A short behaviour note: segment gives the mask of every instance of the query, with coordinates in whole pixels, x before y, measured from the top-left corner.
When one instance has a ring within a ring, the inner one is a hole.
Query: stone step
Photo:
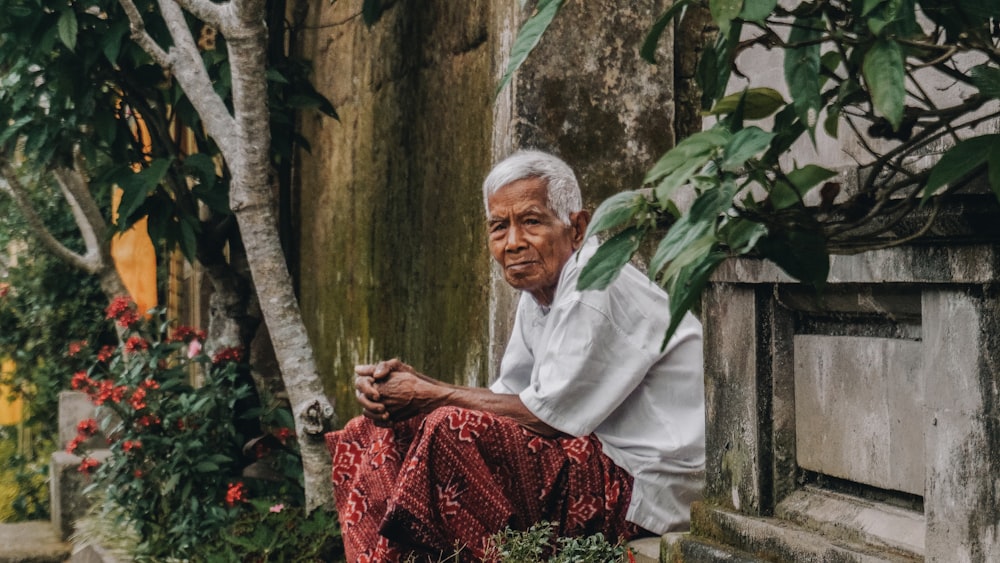
[[[60,540],[50,521],[32,521],[28,522],[0,524],[0,563],[63,563],[69,560],[71,553],[71,545]]]

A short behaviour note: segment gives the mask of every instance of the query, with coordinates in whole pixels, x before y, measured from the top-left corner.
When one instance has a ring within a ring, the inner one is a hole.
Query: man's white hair
[[[517,181],[532,178],[538,178],[544,181],[547,191],[547,206],[565,223],[570,225],[570,214],[579,211],[583,208],[581,192],[573,170],[562,160],[555,156],[538,150],[522,150],[516,152],[499,163],[490,171],[483,184],[483,198],[487,216],[489,212],[488,198],[505,186]]]

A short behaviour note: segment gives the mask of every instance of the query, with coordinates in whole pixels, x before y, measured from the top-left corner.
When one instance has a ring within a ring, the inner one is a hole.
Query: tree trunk
[[[242,34],[227,36],[233,87],[234,110],[238,137],[237,146],[224,151],[232,173],[230,203],[237,220],[263,316],[272,340],[285,387],[292,407],[301,449],[308,510],[332,502],[330,475],[331,461],[322,434],[333,425],[334,410],[323,389],[278,235],[276,205],[269,180],[272,173],[269,157],[269,120],[265,74],[266,58],[266,28],[261,18],[243,24]]]

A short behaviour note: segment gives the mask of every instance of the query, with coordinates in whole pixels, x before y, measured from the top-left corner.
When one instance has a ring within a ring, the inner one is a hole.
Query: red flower
[[[134,477],[137,478],[141,478],[144,476],[144,472],[140,469],[136,469],[133,473]]]
[[[0,283],[0,298],[6,297],[10,292],[12,286],[8,283]]]
[[[152,379],[146,379],[140,384],[142,388],[147,389],[153,389],[151,390],[159,389],[159,383]]]
[[[147,406],[145,402],[146,393],[146,389],[143,387],[138,387],[133,393],[129,399],[131,406],[137,411],[142,409]]]
[[[83,459],[78,468],[78,472],[89,475],[99,464],[99,462],[91,457]]]
[[[76,341],[69,343],[68,348],[67,355],[72,357],[80,353],[88,344],[86,340]]]
[[[295,436],[294,430],[286,427],[276,429],[273,433],[274,435],[284,445],[290,437],[291,438]]]
[[[126,440],[123,444],[123,450],[126,452],[130,452],[134,450],[140,449],[142,446],[141,442],[137,440],[135,441]]]
[[[212,363],[217,365],[229,362],[240,362],[242,355],[242,350],[238,347],[227,347],[220,350],[213,356]]]
[[[136,323],[140,319],[135,309],[135,304],[129,296],[120,296],[113,299],[106,310],[106,318],[111,319],[116,319],[118,325],[126,328]]]
[[[100,350],[97,355],[97,360],[101,362],[106,362],[110,360],[116,348],[110,345],[104,345]]]
[[[67,453],[73,454],[78,449],[85,438],[82,436],[78,435],[71,440],[67,445],[66,449]]]
[[[153,425],[159,425],[161,422],[161,418],[147,414],[140,417],[136,422],[139,426],[144,427],[149,427]]]
[[[71,381],[71,388],[75,390],[82,390],[88,393],[90,393],[96,384],[93,380],[89,378],[86,372],[82,371],[75,373]]]
[[[139,336],[130,336],[125,343],[125,352],[134,353],[140,351],[149,349],[149,344],[146,340]]]
[[[107,380],[100,381],[96,390],[92,390],[91,395],[92,401],[96,405],[101,405],[108,400],[112,398],[112,394],[114,390],[114,386],[112,382]]]
[[[203,342],[206,340],[207,336],[206,332],[189,326],[178,326],[175,330],[170,340],[176,342],[183,342],[187,343],[195,339],[199,340]]]
[[[227,506],[232,507],[238,502],[244,501],[246,497],[246,492],[244,483],[241,482],[229,483],[226,495],[225,502]]]
[[[98,432],[98,426],[96,421],[92,418],[88,418],[83,420],[79,422],[77,426],[77,430],[79,434],[85,437],[90,437],[94,435]]]

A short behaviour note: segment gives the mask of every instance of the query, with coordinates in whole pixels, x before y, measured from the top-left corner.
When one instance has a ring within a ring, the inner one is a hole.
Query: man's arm
[[[426,413],[443,406],[452,406],[483,411],[508,417],[530,430],[542,436],[553,437],[563,434],[541,420],[528,410],[517,395],[498,394],[487,389],[459,386],[441,382],[418,372],[411,367],[397,360],[391,360],[374,365],[356,367],[358,400],[364,409],[364,415],[378,424],[384,425],[411,417],[419,413]]]

